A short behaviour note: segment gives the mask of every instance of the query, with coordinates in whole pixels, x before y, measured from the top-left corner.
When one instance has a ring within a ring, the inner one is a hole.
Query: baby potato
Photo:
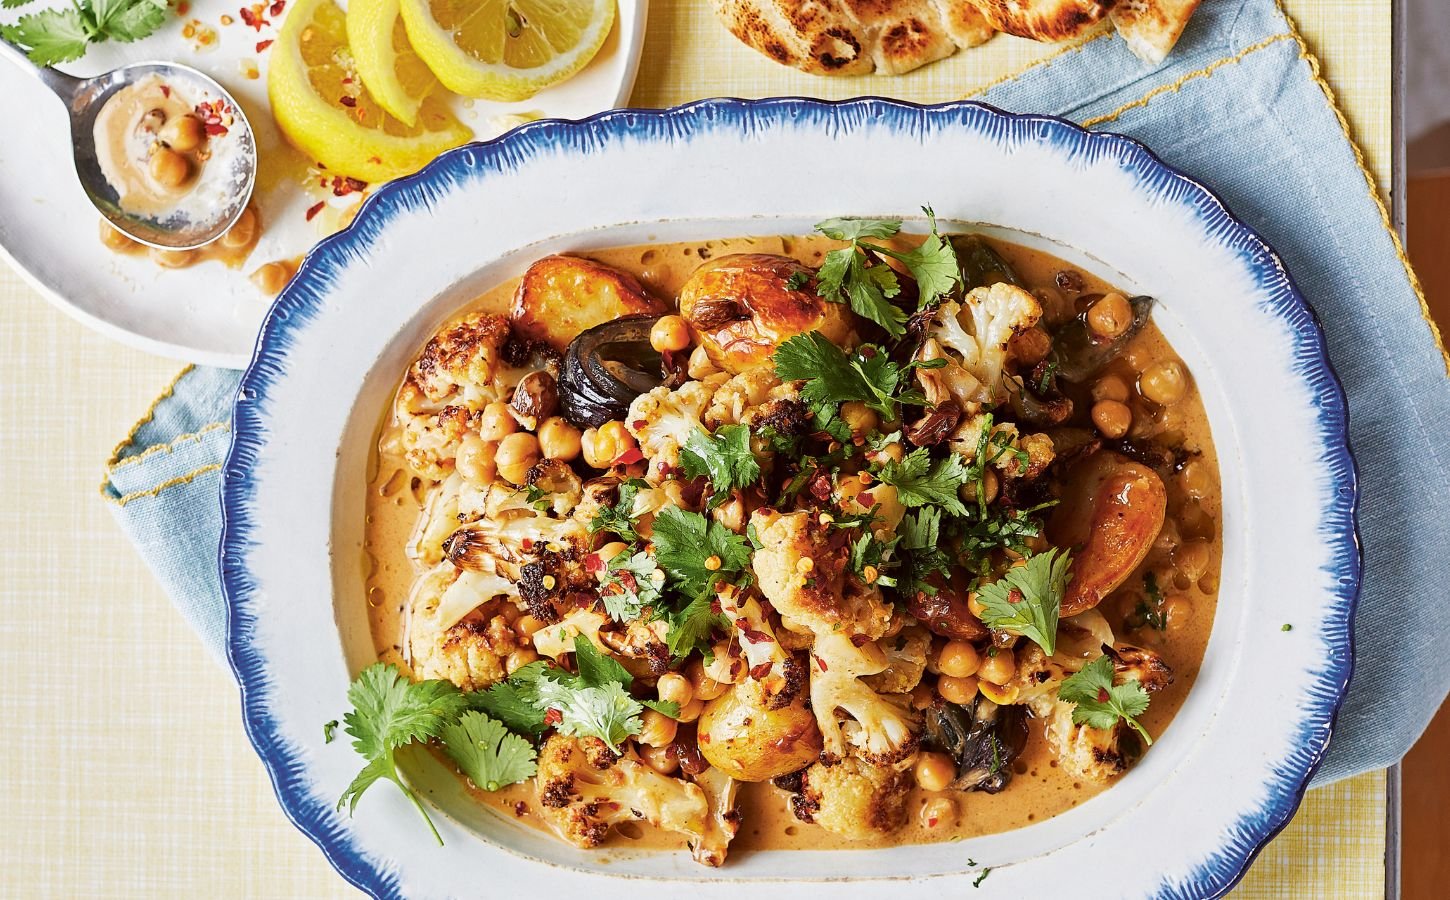
[[[739,781],[758,782],[800,770],[815,760],[822,750],[822,738],[813,713],[804,707],[804,693],[791,704],[775,710],[766,709],[759,701],[760,687],[756,682],[744,680],[705,706],[698,722],[698,746],[705,759],[713,766]]]
[[[543,341],[562,351],[580,333],[603,323],[631,315],[666,312],[666,304],[648,295],[633,276],[592,260],[567,256],[549,256],[536,261],[525,273],[516,291],[510,318],[516,334],[527,339]]]
[[[682,288],[679,297],[680,313],[688,320],[712,362],[721,369],[736,374],[766,362],[778,345],[798,334],[816,330],[835,343],[845,344],[850,338],[854,327],[849,307],[821,299],[814,290],[814,271],[791,257],[768,254],[736,254],[719,257],[700,266]],[[793,276],[805,283],[793,290],[788,284]]]

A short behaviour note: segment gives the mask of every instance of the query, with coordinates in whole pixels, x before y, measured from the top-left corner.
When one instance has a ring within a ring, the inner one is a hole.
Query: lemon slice
[[[368,91],[384,110],[407,125],[415,126],[421,101],[439,86],[437,79],[412,48],[400,15],[399,0],[349,0],[346,15],[347,35],[358,73]]]
[[[522,100],[577,73],[595,56],[611,29],[615,16],[615,0],[401,0],[401,10],[412,46],[447,88],[465,96],[505,101]]]
[[[349,48],[344,14],[332,0],[297,0],[278,34],[270,62],[268,93],[276,123],[295,146],[334,172],[373,183],[413,173],[443,151],[467,141],[472,135],[435,96],[423,98],[412,126],[388,114],[363,85]]]

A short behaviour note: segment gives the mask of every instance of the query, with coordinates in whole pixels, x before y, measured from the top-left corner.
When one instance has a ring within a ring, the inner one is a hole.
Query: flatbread
[[[978,45],[995,34],[970,0],[713,0],[717,15],[737,38],[774,60],[809,73],[827,75],[900,74],[954,54],[960,48]]]
[[[1118,34],[1139,58],[1154,65],[1160,64],[1176,44],[1188,21],[1199,5],[1200,0],[1119,0],[1109,16]]]
[[[989,25],[999,31],[1021,37],[1044,42],[1056,42],[1078,37],[1106,18],[1114,5],[1113,0],[973,0]]]

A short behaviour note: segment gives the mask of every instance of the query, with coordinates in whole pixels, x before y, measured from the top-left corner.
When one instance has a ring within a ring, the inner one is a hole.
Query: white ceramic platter
[[[1345,441],[1345,404],[1316,323],[1276,256],[1207,191],[1125,137],[1089,133],[1059,119],[1008,115],[975,103],[923,108],[873,99],[836,104],[790,100],[708,101],[668,112],[615,112],[581,123],[535,122],[494,143],[448,153],[427,170],[374,195],[349,230],[320,244],[267,319],[239,397],[223,492],[222,576],[231,615],[230,655],[243,688],[246,724],[288,813],[350,881],[379,896],[435,897],[535,892],[602,898],[639,896],[642,878],[669,881],[666,895],[740,899],[743,880],[774,897],[1029,896],[1057,887],[1082,897],[1205,897],[1224,893],[1293,811],[1323,751],[1351,669],[1350,624],[1359,581],[1354,470]],[[334,805],[360,763],[345,741],[324,744],[321,724],[345,710],[348,680],[373,658],[360,563],[366,467],[374,426],[404,367],[437,325],[484,288],[514,275],[543,253],[647,241],[804,232],[827,215],[901,216],[927,203],[953,228],[994,225],[1159,301],[1155,319],[1197,378],[1222,464],[1225,549],[1220,606],[1202,670],[1185,705],[1157,746],[1110,790],[1055,818],[1013,832],[949,844],[871,850],[741,854],[719,870],[702,869],[680,853],[581,852],[475,805],[441,766],[424,762],[409,771],[439,815],[445,846],[438,848],[398,792],[373,791],[351,819]]]
[[[275,38],[281,19],[255,30],[241,21],[242,0],[192,0],[185,15],[177,15],[154,36],[130,45],[107,43],[94,46],[84,59],[63,69],[87,77],[135,61],[165,59],[189,64],[217,78],[242,105],[256,133],[261,163],[255,201],[267,227],[247,265],[234,270],[212,261],[184,270],[162,270],[143,256],[118,256],[99,243],[99,216],[78,186],[71,162],[67,112],[42,84],[19,68],[0,61],[0,196],[0,253],[52,303],[103,334],[146,351],[198,363],[242,368],[250,357],[258,327],[271,303],[247,278],[263,262],[300,256],[338,223],[358,197],[335,198],[309,177],[308,161],[285,144],[270,115],[266,95],[268,51],[257,52],[258,42]],[[645,27],[647,0],[618,0],[616,25],[597,57],[575,77],[526,101],[511,104],[455,100],[455,111],[480,139],[494,138],[513,124],[502,116],[532,114],[575,119],[625,104],[633,86]],[[218,40],[205,50],[182,32],[193,19],[212,29]],[[67,4],[68,0],[35,0],[23,12]],[[329,206],[309,221],[306,211],[321,200]],[[0,21],[13,22],[23,11],[2,10]],[[235,21],[221,25],[224,14]]]

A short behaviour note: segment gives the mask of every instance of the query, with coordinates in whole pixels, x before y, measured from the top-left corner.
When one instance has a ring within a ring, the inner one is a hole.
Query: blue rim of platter
[[[1120,134],[1090,131],[1059,117],[1009,113],[975,101],[925,106],[875,97],[833,102],[791,97],[760,100],[710,99],[664,110],[619,109],[576,121],[545,119],[526,124],[499,138],[446,151],[418,173],[380,186],[363,204],[353,223],[310,250],[293,281],[274,303],[260,331],[253,356],[239,386],[221,491],[223,525],[218,558],[228,617],[228,656],[240,685],[245,727],[271,778],[277,796],[289,819],[321,848],[336,870],[357,887],[377,897],[402,896],[398,875],[361,854],[334,808],[308,794],[305,763],[287,753],[267,704],[267,662],[250,643],[254,586],[241,560],[250,542],[249,477],[266,434],[262,405],[280,373],[292,330],[305,327],[318,296],[312,285],[326,286],[394,215],[430,203],[477,169],[514,169],[537,151],[587,152],[605,143],[625,139],[677,140],[720,129],[742,129],[807,120],[832,131],[845,132],[868,123],[917,134],[928,123],[972,130],[1001,143],[1052,143],[1070,146],[1087,159],[1110,155],[1137,179],[1140,188],[1194,209],[1206,231],[1243,256],[1279,318],[1291,329],[1296,367],[1314,396],[1317,426],[1334,492],[1320,528],[1331,551],[1336,603],[1323,628],[1328,661],[1306,693],[1305,720],[1295,753],[1277,763],[1262,806],[1243,813],[1218,851],[1197,864],[1186,881],[1160,883],[1153,896],[1165,898],[1218,897],[1233,888],[1265,845],[1289,823],[1323,758],[1353,670],[1353,621],[1360,588],[1362,561],[1357,533],[1358,477],[1348,442],[1348,413],[1344,391],[1329,360],[1322,328],[1275,251],[1204,185],[1163,162],[1142,143]]]

